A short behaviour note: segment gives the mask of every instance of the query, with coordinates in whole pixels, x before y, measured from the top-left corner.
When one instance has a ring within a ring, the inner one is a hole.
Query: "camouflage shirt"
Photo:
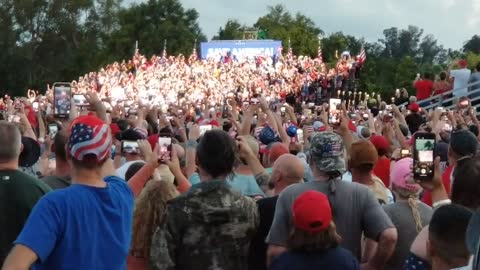
[[[150,261],[150,269],[172,270],[170,269],[183,270],[201,269],[208,270],[240,270],[247,269],[247,257],[250,240],[258,225],[259,218],[255,201],[236,192],[224,180],[212,180],[194,185],[189,192],[169,202],[167,208],[164,221],[156,231],[152,241]]]

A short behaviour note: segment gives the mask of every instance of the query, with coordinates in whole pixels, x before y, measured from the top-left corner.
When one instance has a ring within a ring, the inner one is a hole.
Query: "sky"
[[[392,27],[405,28],[409,25],[414,25],[424,29],[424,33],[434,35],[445,48],[460,49],[464,42],[476,34],[480,34],[480,0],[293,0],[289,1],[269,0],[179,0],[185,8],[195,8],[200,14],[199,23],[202,30],[210,40],[218,31],[219,27],[223,26],[231,18],[251,26],[261,16],[266,14],[268,5],[282,4],[292,13],[300,12],[309,17],[327,34],[339,31],[358,37],[363,37],[368,41],[376,41],[383,36],[383,30]]]

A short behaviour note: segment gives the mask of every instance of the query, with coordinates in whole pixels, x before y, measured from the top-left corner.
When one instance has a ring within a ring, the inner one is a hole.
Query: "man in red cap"
[[[416,103],[412,103],[408,106],[408,110],[410,111],[410,114],[405,117],[405,119],[409,128],[411,134],[413,134],[417,132],[419,128],[425,121],[423,117],[419,114],[420,110],[420,106]]]
[[[387,155],[390,151],[390,146],[387,139],[383,136],[379,135],[373,135],[370,139],[377,152],[378,160],[375,164],[373,171],[374,175],[381,179],[385,186],[389,188],[390,182],[390,160]]]

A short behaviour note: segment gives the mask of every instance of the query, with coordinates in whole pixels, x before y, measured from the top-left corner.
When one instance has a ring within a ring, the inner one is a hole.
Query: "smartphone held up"
[[[167,161],[171,160],[172,142],[172,138],[169,136],[161,136],[158,138],[157,153],[159,161],[159,162],[164,163]]]
[[[414,150],[413,167],[414,179],[421,181],[429,181],[433,178],[434,170],[434,151],[436,143],[435,134],[431,133],[418,133],[413,137],[415,137]]]
[[[64,118],[68,116],[70,112],[71,108],[71,101],[72,95],[71,84],[69,83],[64,83],[56,82],[58,83],[54,83],[53,87],[54,91],[54,115],[57,117]]]
[[[340,114],[342,113],[341,106],[341,99],[338,99],[332,98],[329,100],[328,115],[328,124],[332,125],[336,125],[340,124]]]

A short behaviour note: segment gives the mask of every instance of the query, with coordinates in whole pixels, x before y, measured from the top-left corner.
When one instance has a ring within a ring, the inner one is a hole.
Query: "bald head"
[[[272,174],[281,175],[281,180],[285,181],[287,185],[301,182],[304,176],[304,165],[301,160],[297,157],[293,155],[289,154],[284,154],[277,159],[274,164],[272,168]]]

